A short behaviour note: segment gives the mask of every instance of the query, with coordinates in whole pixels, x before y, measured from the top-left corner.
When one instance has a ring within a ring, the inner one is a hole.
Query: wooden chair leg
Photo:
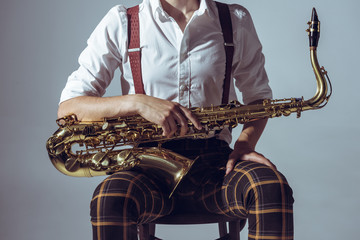
[[[139,236],[140,240],[150,240],[154,239],[155,233],[155,224],[153,223],[146,223],[148,224],[143,224],[139,225]]]
[[[155,236],[155,230],[156,224],[154,223],[150,223],[148,224],[149,226],[149,235],[151,236]]]
[[[148,240],[150,236],[149,229],[149,224],[142,224],[138,226],[139,228],[139,239],[142,240]]]
[[[229,224],[229,231],[230,239],[233,240],[240,240],[240,221],[230,221]]]
[[[244,227],[245,223],[245,221],[238,221],[234,220],[236,221],[230,221],[229,224],[229,232],[228,234],[227,227],[227,223],[225,222],[219,222],[218,225],[220,238],[218,239],[226,240],[224,239],[231,240],[240,240],[240,232],[243,227]],[[158,240],[160,239],[155,237],[155,230],[156,224],[154,223],[149,223],[145,224],[139,225],[139,236],[140,240]]]
[[[227,227],[226,222],[219,222],[218,225],[219,231],[219,235],[220,237],[224,237],[227,233]]]

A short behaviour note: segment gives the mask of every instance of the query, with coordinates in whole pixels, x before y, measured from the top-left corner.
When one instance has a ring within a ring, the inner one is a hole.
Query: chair
[[[217,240],[240,240],[240,232],[243,228],[245,226],[246,220],[241,220],[228,217],[222,215],[205,213],[207,214],[191,213],[176,213],[158,219],[150,223],[139,225],[139,236],[140,240],[156,240],[155,233],[155,228],[156,224],[182,225],[191,224],[201,224],[218,223],[219,231],[220,238]],[[227,222],[229,226],[229,231],[228,233],[227,226]]]

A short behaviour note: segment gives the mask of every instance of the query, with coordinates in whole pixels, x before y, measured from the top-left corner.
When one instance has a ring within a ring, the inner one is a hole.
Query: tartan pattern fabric
[[[168,214],[172,211],[174,201],[164,194],[162,189],[149,178],[143,174],[131,171],[125,171],[116,173],[107,178],[96,188],[91,203],[91,221],[93,229],[93,239],[104,239],[108,240],[113,239],[137,239],[137,232],[136,225],[140,223],[150,222],[155,219]]]
[[[284,240],[293,239],[293,211],[292,206],[293,204],[292,191],[285,178],[281,173],[270,168],[264,165],[248,161],[240,161],[229,175],[225,177],[222,183],[216,183],[216,179],[212,179],[203,189],[200,199],[208,211],[220,214],[224,214],[231,217],[247,218],[249,227],[249,240],[272,239]]]
[[[181,183],[172,198],[168,199],[165,186],[141,173],[133,171],[126,171],[113,174],[102,182],[95,191],[91,204],[91,221],[93,228],[93,240],[127,239],[132,240],[137,239],[137,224],[146,223],[173,212],[187,210],[205,211],[248,220],[249,230],[249,240],[264,240],[268,239],[283,240],[293,240],[293,213],[292,206],[293,202],[292,191],[285,178],[281,173],[264,165],[248,161],[239,161],[232,172],[225,177],[225,165],[231,150],[225,142],[217,139],[199,140],[174,140],[163,144],[163,147],[167,148],[193,159],[199,157],[188,174]],[[143,147],[150,146],[157,143],[142,144]]]

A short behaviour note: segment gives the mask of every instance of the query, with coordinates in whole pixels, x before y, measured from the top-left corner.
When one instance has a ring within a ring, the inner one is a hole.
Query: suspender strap
[[[225,76],[224,80],[223,89],[222,104],[227,104],[229,100],[229,95],[231,79],[231,75],[233,58],[234,52],[233,35],[231,17],[228,5],[223,3],[217,2],[216,3],[218,9],[219,17],[224,39],[224,44],[226,56],[226,65]]]
[[[133,77],[135,92],[137,94],[145,94],[143,82],[142,80],[141,63],[140,35],[139,20],[139,5],[127,9],[128,23],[128,40],[129,42],[128,51],[130,62],[131,69]]]

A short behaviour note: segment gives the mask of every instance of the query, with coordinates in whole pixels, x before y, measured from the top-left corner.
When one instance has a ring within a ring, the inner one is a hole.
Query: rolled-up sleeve
[[[126,32],[126,10],[123,6],[119,5],[112,8],[104,17],[97,26],[90,36],[87,42],[87,46],[80,55],[78,61],[80,67],[69,76],[60,98],[60,103],[69,99],[80,96],[102,96],[105,94],[106,90],[113,78],[115,70],[119,67],[122,61],[121,52],[124,47],[124,42],[122,38]]]
[[[233,69],[233,76],[235,80],[235,85],[242,94],[244,104],[247,104],[256,100],[261,99],[272,98],[272,91],[269,85],[269,81],[264,67],[265,63],[265,58],[262,52],[262,46],[257,35],[252,19],[248,11],[244,8],[237,5],[233,7],[233,14],[232,18],[233,22],[235,51]]]

